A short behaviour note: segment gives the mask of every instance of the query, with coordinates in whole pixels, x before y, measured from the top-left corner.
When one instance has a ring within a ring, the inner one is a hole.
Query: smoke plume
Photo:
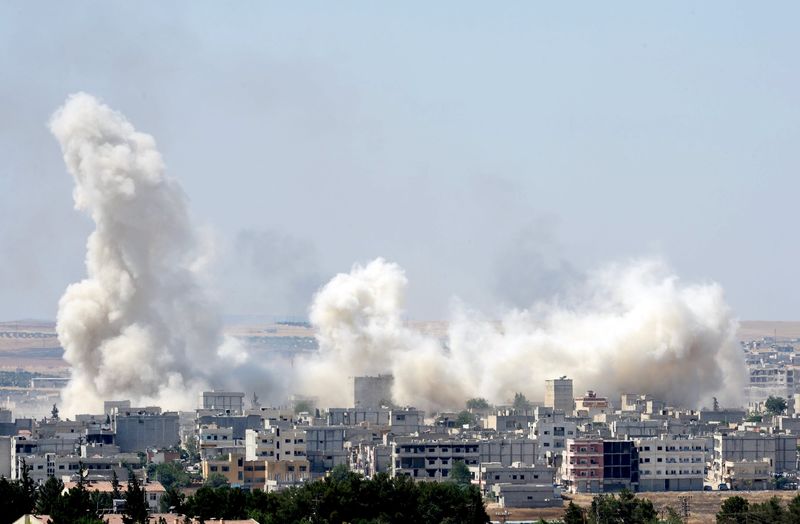
[[[202,259],[196,232],[189,219],[185,197],[177,183],[164,174],[164,165],[152,136],[136,131],[124,117],[85,93],[72,95],[50,120],[50,129],[60,143],[66,165],[75,182],[73,195],[76,208],[90,216],[96,227],[88,239],[86,259],[87,279],[69,286],[59,302],[57,330],[66,361],[71,365],[71,380],[63,393],[64,413],[101,411],[103,399],[129,399],[136,403],[154,403],[170,409],[193,407],[197,393],[204,385],[204,370],[215,357],[222,340],[220,322],[197,280],[196,265]]]
[[[695,407],[707,402],[712,394],[733,404],[739,400],[744,372],[742,358],[735,341],[737,324],[725,302],[721,287],[715,284],[683,284],[662,262],[638,261],[590,273],[569,304],[545,302],[528,309],[510,311],[501,321],[490,321],[463,307],[455,313],[445,342],[424,336],[406,326],[402,320],[403,297],[408,282],[399,266],[378,259],[364,267],[356,266],[349,274],[338,275],[317,294],[311,309],[311,320],[319,330],[320,358],[311,364],[317,395],[326,397],[345,388],[345,376],[394,373],[394,402],[430,409],[459,408],[469,396],[482,396],[495,403],[508,402],[517,391],[541,399],[545,380],[566,374],[574,379],[577,394],[583,389],[593,389],[612,397],[624,392],[649,393],[676,405]]]

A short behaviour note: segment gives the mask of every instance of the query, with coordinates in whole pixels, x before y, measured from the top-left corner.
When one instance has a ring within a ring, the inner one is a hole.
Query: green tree
[[[229,485],[229,482],[227,478],[219,473],[211,473],[205,481],[203,485],[212,488],[218,488]]]
[[[586,518],[585,511],[577,505],[572,501],[570,501],[566,509],[564,514],[563,519],[564,524],[585,524]]]
[[[780,501],[777,497],[773,497],[762,503],[751,504],[748,514],[748,520],[754,522],[764,522],[779,523],[783,522],[786,513]]]
[[[148,475],[161,483],[166,490],[172,487],[185,487],[190,485],[191,481],[188,473],[179,463],[172,463],[152,464],[148,466]]]
[[[470,410],[480,410],[489,408],[490,406],[488,402],[485,398],[472,398],[466,401],[466,408]]]
[[[787,505],[786,512],[786,522],[800,522],[800,494],[790,500]]]
[[[160,510],[164,513],[183,513],[183,508],[185,501],[185,495],[181,494],[174,486],[167,489],[160,500]]]
[[[200,462],[199,444],[195,437],[189,437],[184,444],[184,448],[186,452],[186,457],[182,457],[192,463]]]
[[[36,484],[30,476],[31,467],[27,465],[24,459],[21,460],[21,478],[19,482],[20,492],[19,491],[20,505],[26,510],[25,513],[31,512],[35,506],[37,497],[37,491]]]
[[[12,522],[23,515],[31,512],[31,508],[28,505],[28,500],[23,494],[21,485],[19,480],[11,481],[4,477],[0,477],[0,516],[5,519],[8,519],[8,522]]]
[[[449,474],[449,479],[457,484],[464,485],[469,485],[472,479],[472,475],[467,465],[461,460],[455,460]]]
[[[455,420],[455,424],[459,427],[461,427],[465,425],[472,426],[475,424],[475,418],[473,414],[468,411],[464,410],[459,412]]]
[[[520,392],[516,392],[514,397],[513,404],[513,409],[518,412],[524,412],[529,409],[530,409],[531,405],[530,403],[524,394]]]
[[[313,413],[313,406],[310,401],[306,400],[300,400],[295,402],[294,406],[294,410],[295,414],[299,414],[304,412],[309,413]]]
[[[716,515],[716,520],[718,524],[743,524],[747,521],[747,517],[749,510],[749,502],[744,498],[740,496],[734,496],[726,499],[721,505],[720,510]]]
[[[112,487],[112,494],[111,492],[112,499],[118,500],[123,498],[120,487],[121,488],[116,470],[113,470],[111,483]]]
[[[684,524],[684,521],[681,515],[671,506],[667,506],[664,510],[665,515],[661,521],[664,524]]]
[[[62,494],[64,490],[64,484],[58,477],[49,477],[48,480],[39,487],[38,492],[37,502],[35,507],[37,514],[51,515],[57,513],[62,501]]]
[[[648,524],[656,520],[657,513],[651,501],[643,498],[636,498],[634,494],[628,490],[623,489],[617,496],[611,495],[599,495],[593,499],[591,509],[587,515],[589,522],[593,524],[614,524],[622,522],[636,524]]]
[[[97,518],[96,507],[92,501],[82,476],[75,487],[70,488],[62,498],[62,502],[51,515],[51,524],[72,524],[82,521],[82,519],[90,519],[86,522],[95,522]],[[83,469],[79,472],[82,475]]]
[[[783,413],[787,408],[787,403],[785,399],[781,397],[777,397],[769,396],[765,403],[765,407],[767,412],[773,415],[778,415]]]
[[[149,508],[146,498],[146,494],[134,472],[133,469],[129,469],[128,480],[128,484],[125,495],[125,509],[123,513],[123,524],[147,524],[149,512]]]

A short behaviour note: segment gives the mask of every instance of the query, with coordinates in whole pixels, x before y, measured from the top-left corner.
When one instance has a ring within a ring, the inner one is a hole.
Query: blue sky
[[[218,247],[211,286],[227,313],[302,314],[316,286],[355,263],[381,255],[406,267],[410,282],[409,317],[442,318],[454,296],[486,311],[533,301],[554,292],[563,276],[641,255],[664,257],[684,280],[720,282],[738,316],[751,319],[799,319],[800,284],[796,278],[800,248],[795,240],[800,158],[800,34],[796,29],[800,6],[793,2],[546,3],[412,2],[272,2],[139,2],[129,5],[94,2],[7,2],[0,6],[0,281],[0,318],[53,317],[63,288],[83,275],[83,250],[90,223],[71,208],[71,181],[44,123],[70,92],[88,91],[124,113],[138,129],[155,135],[170,172],[185,187],[196,221],[213,234]]]

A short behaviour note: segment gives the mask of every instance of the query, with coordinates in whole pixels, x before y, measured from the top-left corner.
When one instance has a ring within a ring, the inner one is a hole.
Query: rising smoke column
[[[330,377],[316,383],[315,393],[325,399],[346,386],[346,376],[392,372],[395,378],[393,395],[395,402],[429,409],[460,408],[468,397],[482,396],[495,403],[508,402],[517,391],[536,399],[543,397],[544,380],[566,374],[574,378],[577,391],[592,388],[612,397],[624,392],[649,393],[674,404],[694,407],[710,403],[711,394],[731,403],[739,402],[745,367],[735,339],[737,324],[724,300],[722,289],[716,284],[682,284],[662,262],[638,261],[593,272],[567,306],[556,302],[538,304],[529,309],[511,311],[498,322],[486,320],[479,314],[462,307],[450,322],[448,337],[444,343],[412,331],[402,321],[403,299],[407,282],[401,268],[379,259],[346,275],[338,275],[315,297],[311,319],[320,332],[320,358],[313,363],[314,377]]]
[[[310,309],[310,321],[318,330],[319,353],[302,359],[298,366],[298,378],[299,390],[317,397],[327,406],[345,406],[352,403],[352,376],[371,375],[389,372],[398,353],[408,350],[410,346],[422,348],[431,342],[405,327],[402,317],[407,281],[403,270],[397,265],[378,258],[365,266],[355,265],[350,273],[338,274],[317,292]]]
[[[165,175],[163,162],[152,136],[136,131],[126,118],[85,93],[72,95],[50,120],[50,129],[60,143],[66,165],[75,182],[73,195],[76,209],[88,214],[96,225],[87,242],[87,279],[69,286],[59,302],[57,330],[66,361],[71,365],[71,379],[63,393],[64,413],[99,412],[103,399],[129,399],[136,403],[154,403],[171,409],[193,407],[196,394],[204,384],[203,377],[221,342],[219,319],[207,301],[193,268],[200,258],[196,233],[189,219],[184,195],[177,183]]]

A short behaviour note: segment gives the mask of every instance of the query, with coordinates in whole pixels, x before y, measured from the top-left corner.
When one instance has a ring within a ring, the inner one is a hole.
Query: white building
[[[707,439],[678,438],[665,436],[660,438],[636,439],[635,444],[637,448],[639,457],[639,490],[644,491],[685,491],[702,490],[705,473]]]
[[[547,459],[552,465],[556,465],[553,459],[556,457],[561,457],[561,453],[566,445],[566,439],[575,438],[577,435],[577,426],[575,422],[566,418],[564,412],[547,408],[541,408],[537,407],[534,412],[536,417],[536,421],[532,425],[531,435],[536,439],[539,456],[540,459]]]

